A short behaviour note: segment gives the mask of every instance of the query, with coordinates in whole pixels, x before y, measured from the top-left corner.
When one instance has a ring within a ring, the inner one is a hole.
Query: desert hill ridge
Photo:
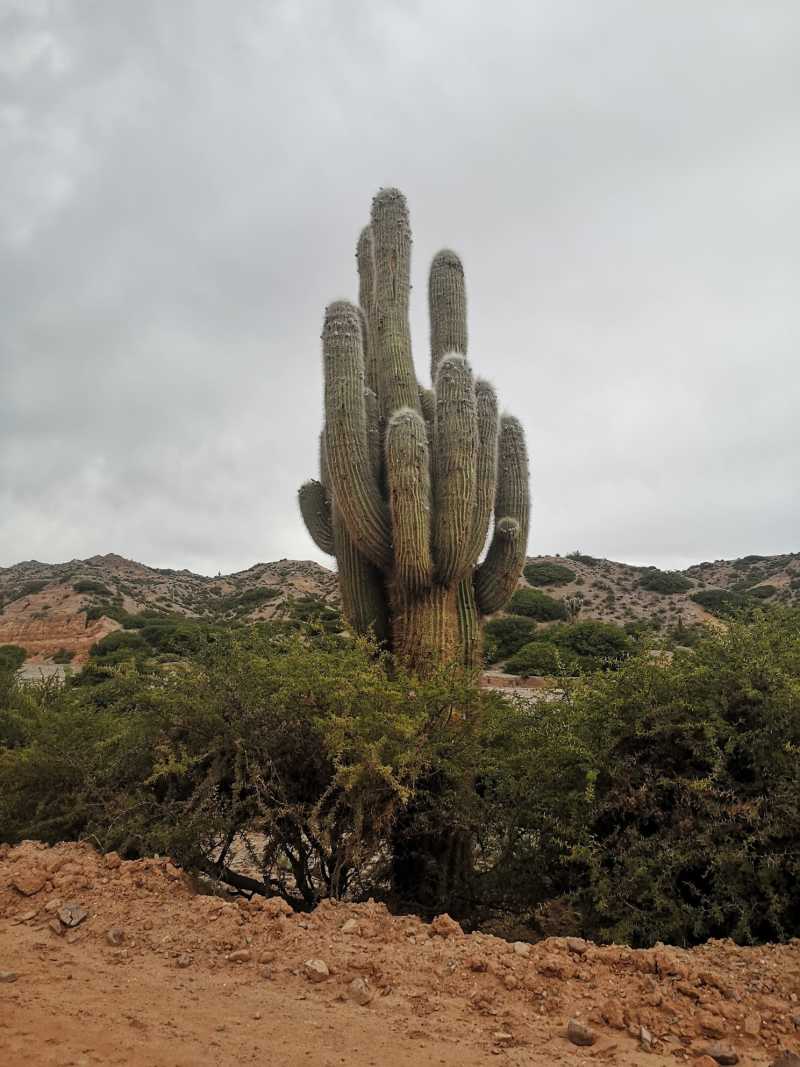
[[[204,576],[185,569],[155,568],[113,553],[51,564],[29,559],[0,569],[0,643],[23,646],[32,662],[44,662],[64,649],[80,663],[93,644],[121,625],[114,615],[152,611],[194,618],[247,622],[280,617],[290,600],[309,597],[332,606],[339,605],[336,573],[314,561],[285,559],[258,563],[230,575]],[[550,597],[579,604],[579,617],[623,624],[645,619],[663,627],[707,622],[713,615],[692,597],[709,591],[757,598],[767,603],[800,603],[800,552],[698,563],[682,571],[670,572],[598,558],[576,552],[566,556],[529,556],[527,571],[545,563],[567,568],[567,577],[551,583],[545,574],[532,582]],[[680,589],[659,588],[658,576],[667,573],[679,579]]]

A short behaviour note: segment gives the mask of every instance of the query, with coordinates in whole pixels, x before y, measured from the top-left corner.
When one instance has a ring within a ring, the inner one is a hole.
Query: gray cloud
[[[4,308],[0,329],[0,564],[116,551],[153,564],[217,572],[283,556],[319,558],[295,510],[296,485],[314,472],[321,407],[319,332],[325,303],[355,293],[353,246],[377,187],[396,183],[409,197],[415,236],[413,328],[419,369],[427,367],[426,269],[438,246],[459,249],[468,275],[472,361],[526,425],[534,464],[533,553],[571,550],[669,566],[706,558],[797,549],[800,229],[800,141],[797,130],[800,13],[792,0],[671,2],[396,0],[243,0],[236,4],[26,0],[0,4],[0,268]]]

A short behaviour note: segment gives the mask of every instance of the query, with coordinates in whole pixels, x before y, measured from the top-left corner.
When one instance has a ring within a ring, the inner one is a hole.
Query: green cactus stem
[[[418,383],[413,365],[408,314],[409,306],[411,236],[405,199],[398,190],[384,188],[374,198],[370,225],[364,228],[358,242],[359,308],[342,300],[327,307],[323,331],[325,426],[322,437],[320,481],[306,482],[299,492],[302,516],[318,548],[336,555],[344,614],[356,632],[373,632],[401,660],[422,673],[452,661],[477,666],[481,656],[480,618],[499,609],[513,592],[524,564],[529,524],[528,464],[522,427],[511,415],[498,420],[497,398],[491,384],[473,377],[467,358],[466,300],[463,268],[457,255],[447,249],[434,257],[429,278],[432,390]],[[479,564],[493,514],[495,528],[485,560]]]

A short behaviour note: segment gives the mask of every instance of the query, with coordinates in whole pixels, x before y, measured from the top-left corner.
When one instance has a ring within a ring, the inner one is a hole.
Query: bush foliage
[[[572,569],[561,564],[545,561],[528,564],[522,573],[531,586],[559,586],[568,584],[574,581],[577,573]]]
[[[507,607],[510,612],[517,615],[527,616],[539,621],[551,621],[566,618],[566,610],[562,602],[551,597],[539,590],[528,588],[520,588],[515,591]]]
[[[421,910],[447,910],[470,925],[538,933],[570,933],[639,945],[695,943],[716,936],[752,943],[800,936],[800,613],[774,608],[711,630],[667,661],[638,646],[620,628],[585,623],[545,627],[526,648],[544,658],[583,657],[582,674],[538,702],[501,698],[455,668],[423,681],[405,673],[364,642],[312,627],[255,626],[213,631],[178,664],[160,662],[142,628],[104,638],[85,672],[66,682],[18,683],[10,670],[0,671],[0,839],[90,837],[131,857],[157,852],[246,888],[280,893],[301,909],[328,895],[364,899],[370,895]],[[437,859],[436,899],[397,899],[394,878],[398,858],[422,842]],[[232,848],[248,850],[257,879],[238,877],[227,864]]]
[[[645,571],[642,575],[639,582],[640,587],[645,590],[665,595],[685,592],[692,588],[694,583],[679,572],[661,571],[653,568]]]

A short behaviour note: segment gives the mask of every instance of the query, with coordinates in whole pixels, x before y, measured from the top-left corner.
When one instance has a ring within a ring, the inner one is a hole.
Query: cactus
[[[522,425],[510,415],[499,417],[495,389],[483,379],[474,380],[468,359],[464,272],[458,255],[448,250],[437,253],[431,266],[429,288],[432,391],[418,384],[412,358],[409,318],[411,236],[405,199],[397,189],[383,189],[373,199],[371,221],[358,240],[359,307],[341,300],[326,308],[322,339],[325,389],[325,420],[320,449],[320,479],[304,483],[299,492],[300,509],[310,535],[321,550],[336,556],[344,615],[356,632],[372,632],[404,662],[421,672],[455,660],[474,667],[480,660],[480,618],[501,608],[515,588],[525,560],[529,521],[528,464]],[[494,515],[494,530],[486,558],[479,562]]]

